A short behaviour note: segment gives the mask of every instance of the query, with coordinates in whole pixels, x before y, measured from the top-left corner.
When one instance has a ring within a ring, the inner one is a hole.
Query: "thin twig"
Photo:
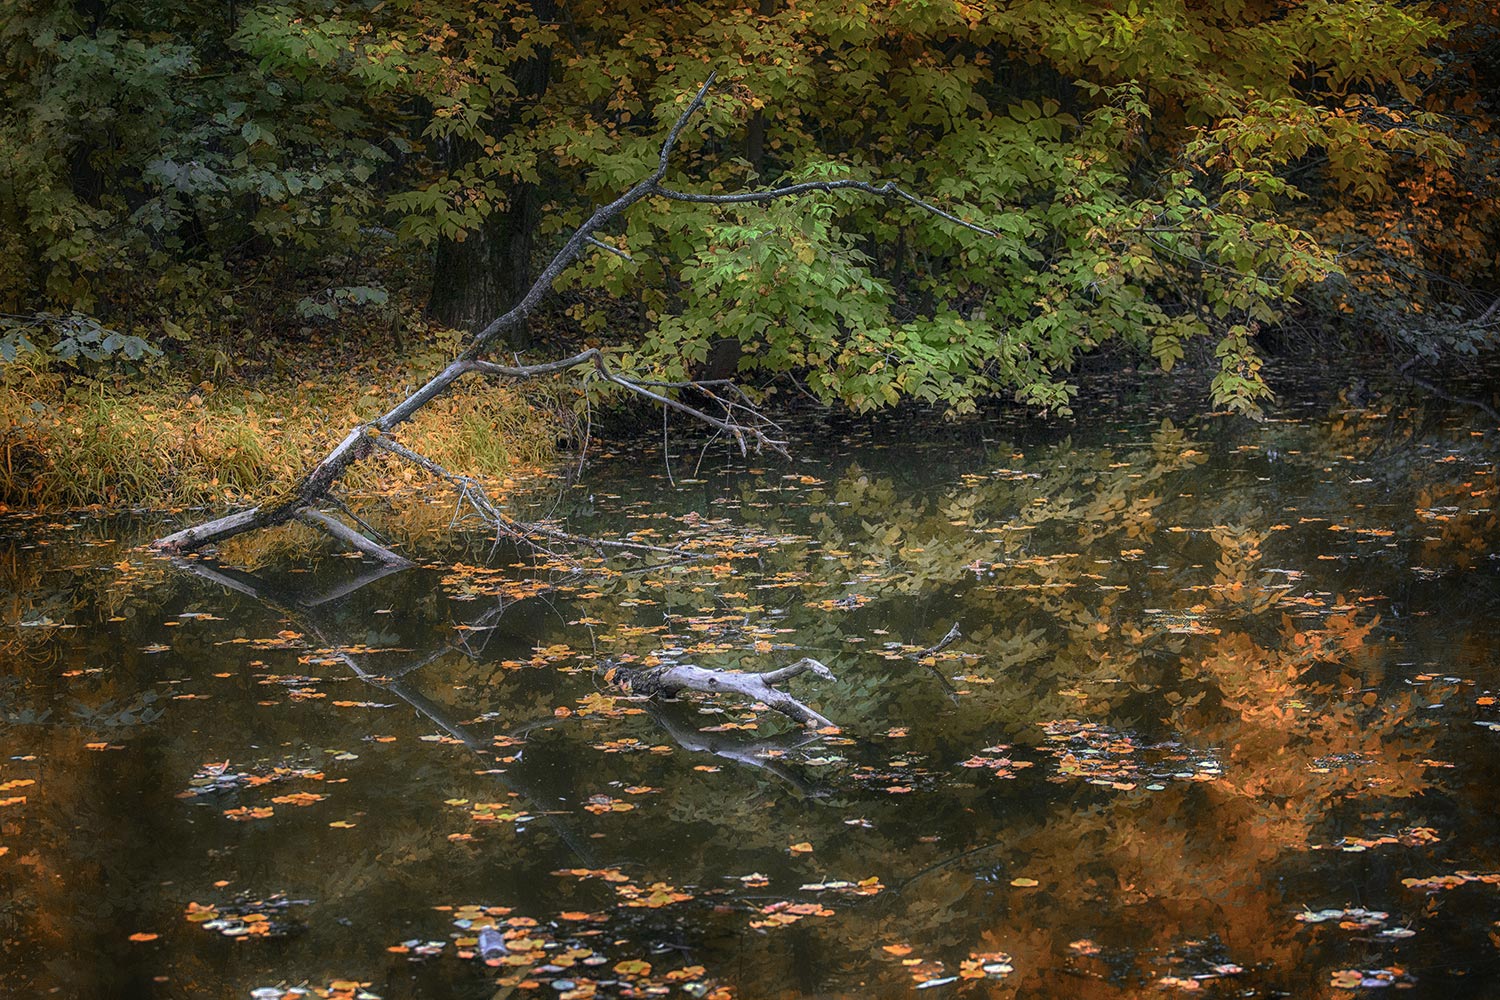
[[[627,261],[633,261],[633,258],[626,252],[610,244],[604,242],[592,236],[588,236],[586,242],[597,248],[602,249],[619,257]]]

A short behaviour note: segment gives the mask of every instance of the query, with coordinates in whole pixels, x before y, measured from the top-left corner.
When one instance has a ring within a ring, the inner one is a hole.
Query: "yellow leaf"
[[[652,966],[647,962],[640,960],[628,960],[621,962],[614,966],[614,972],[626,976],[644,976],[649,974]]]

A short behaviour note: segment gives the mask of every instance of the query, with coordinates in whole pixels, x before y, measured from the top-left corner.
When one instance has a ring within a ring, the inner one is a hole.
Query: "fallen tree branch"
[[[850,179],[815,181],[735,194],[700,194],[663,187],[674,148],[691,119],[703,108],[715,78],[712,73],[675,119],[660,147],[656,166],[650,174],[611,202],[600,206],[569,236],[519,301],[475,334],[466,347],[437,374],[382,415],[355,428],[297,482],[263,504],[167,534],[152,544],[161,551],[180,555],[248,531],[285,523],[325,497],[350,466],[368,456],[377,442],[468,375],[477,373],[519,380],[544,377],[587,364],[599,378],[630,393],[684,413],[732,438],[744,453],[752,446],[786,454],[784,435],[740,391],[726,382],[651,382],[612,371],[601,351],[592,348],[565,359],[532,365],[502,365],[483,358],[501,334],[520,326],[533,314],[562,274],[591,246],[629,257],[625,252],[598,239],[595,234],[640,201],[651,196],[698,204],[724,205],[767,202],[817,192],[852,191],[906,203],[950,223],[993,237],[998,234],[945,211],[890,182],[875,183]],[[699,393],[717,412],[684,402],[671,393],[690,389]],[[472,503],[478,496],[466,484],[466,496]],[[499,527],[500,517],[489,517]]]
[[[402,567],[413,565],[410,561],[349,527],[342,522],[320,511],[310,508],[305,508],[297,513],[296,518],[303,523],[323,531],[338,540],[363,553],[393,566]]]
[[[836,724],[794,697],[771,686],[810,671],[823,680],[834,680],[833,674],[823,663],[811,658],[803,658],[788,666],[760,673],[749,673],[705,668],[689,664],[675,664],[644,668],[632,668],[610,665],[612,682],[635,693],[673,697],[684,689],[713,694],[726,693],[738,694],[776,710],[810,728],[838,728]]]
[[[954,623],[949,630],[939,642],[913,655],[913,659],[919,662],[929,656],[933,656],[963,636],[958,623]]]
[[[722,553],[693,552],[680,548],[576,535],[538,523],[516,521],[504,513],[489,497],[482,484],[470,477],[452,473],[437,463],[406,447],[387,435],[375,439],[375,446],[391,453],[454,485],[459,492],[460,508],[467,503],[472,512],[496,529],[497,533],[539,547],[534,539],[539,537],[568,544],[591,547],[602,554],[605,549],[611,549],[664,555],[685,559],[718,558]],[[463,518],[455,514],[455,524]]]

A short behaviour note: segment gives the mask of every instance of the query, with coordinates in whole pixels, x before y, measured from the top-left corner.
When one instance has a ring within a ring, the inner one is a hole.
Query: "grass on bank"
[[[208,382],[79,380],[45,368],[14,364],[0,367],[0,504],[14,508],[69,508],[99,505],[115,508],[161,508],[252,503],[277,492],[327,453],[351,428],[383,412],[414,387],[370,366],[325,370],[311,377],[272,377],[248,386]],[[572,388],[563,381],[504,386],[474,381],[432,403],[398,431],[399,440],[447,468],[483,478],[550,461],[560,429],[572,423]],[[344,479],[348,489],[378,491],[409,485],[414,475],[399,463],[361,462]]]

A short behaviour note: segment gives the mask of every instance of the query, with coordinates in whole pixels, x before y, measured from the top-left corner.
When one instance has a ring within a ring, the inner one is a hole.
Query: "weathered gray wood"
[[[834,680],[834,675],[823,663],[811,658],[803,658],[788,666],[760,673],[747,673],[706,668],[689,664],[677,664],[643,669],[623,668],[617,679],[623,680],[634,691],[646,694],[662,693],[670,697],[685,689],[707,693],[731,693],[765,704],[810,728],[838,728],[836,724],[791,695],[771,685],[810,672],[823,680]]]
[[[307,507],[296,514],[298,520],[327,533],[331,536],[355,549],[380,561],[395,566],[412,566],[410,561],[325,513]]]

